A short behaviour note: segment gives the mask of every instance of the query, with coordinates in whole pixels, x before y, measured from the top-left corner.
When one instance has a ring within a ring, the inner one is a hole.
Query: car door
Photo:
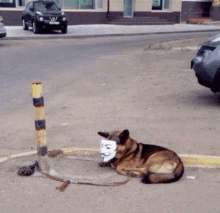
[[[25,22],[27,22],[28,18],[27,20],[28,9],[30,4],[29,2],[26,6],[26,8],[22,11],[22,15]]]
[[[30,2],[27,13],[27,22],[29,26],[32,26],[32,19],[33,19],[35,15],[34,10],[34,6],[33,2]]]

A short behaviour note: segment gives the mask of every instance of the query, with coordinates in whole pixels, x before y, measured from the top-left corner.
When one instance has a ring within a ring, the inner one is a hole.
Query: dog
[[[128,129],[123,131],[103,132],[98,132],[99,135],[105,138],[104,140],[102,139],[100,146],[101,155],[104,161],[98,164],[101,167],[110,167],[116,170],[118,173],[132,177],[141,177],[141,181],[144,183],[169,183],[177,181],[181,178],[184,172],[184,168],[183,164],[181,160],[176,153],[166,148],[154,145],[147,144],[137,143],[134,139],[130,138]]]

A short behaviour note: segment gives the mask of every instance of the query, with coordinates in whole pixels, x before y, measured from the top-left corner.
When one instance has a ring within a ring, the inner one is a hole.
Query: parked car
[[[194,70],[199,83],[200,84],[211,89],[211,91],[215,93],[220,92],[220,34],[217,35],[212,37],[206,40],[200,47],[196,56],[191,62],[191,69],[193,69]]]
[[[1,38],[5,37],[7,33],[6,34],[6,29],[4,28],[3,19],[1,15],[0,17],[0,38]]]
[[[26,6],[25,10],[22,11],[22,15],[23,29],[28,31],[28,27],[32,27],[35,34],[39,33],[40,31],[44,29],[55,30],[61,30],[63,34],[64,33],[67,33],[67,19],[65,15],[61,10],[56,3],[49,1],[30,1]]]

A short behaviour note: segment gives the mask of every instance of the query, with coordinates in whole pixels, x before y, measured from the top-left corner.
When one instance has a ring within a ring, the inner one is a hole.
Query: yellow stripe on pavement
[[[186,167],[198,167],[211,168],[215,168],[220,167],[220,156],[203,155],[189,154],[179,154],[180,157]],[[62,150],[64,154],[78,154],[87,155],[98,154],[100,153],[99,149],[91,148],[78,148],[75,147],[71,148],[64,148],[60,149]],[[32,152],[28,152],[12,155],[9,157],[4,157],[0,158],[0,163],[4,162],[13,158],[21,157],[35,154],[38,152],[36,151],[30,151]]]

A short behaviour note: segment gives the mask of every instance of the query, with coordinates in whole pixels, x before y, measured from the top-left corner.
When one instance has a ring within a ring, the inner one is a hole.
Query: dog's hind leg
[[[144,183],[169,183],[177,181],[181,178],[184,172],[184,168],[182,162],[180,162],[176,167],[173,172],[169,173],[154,173],[150,171],[143,175],[141,181]]]

